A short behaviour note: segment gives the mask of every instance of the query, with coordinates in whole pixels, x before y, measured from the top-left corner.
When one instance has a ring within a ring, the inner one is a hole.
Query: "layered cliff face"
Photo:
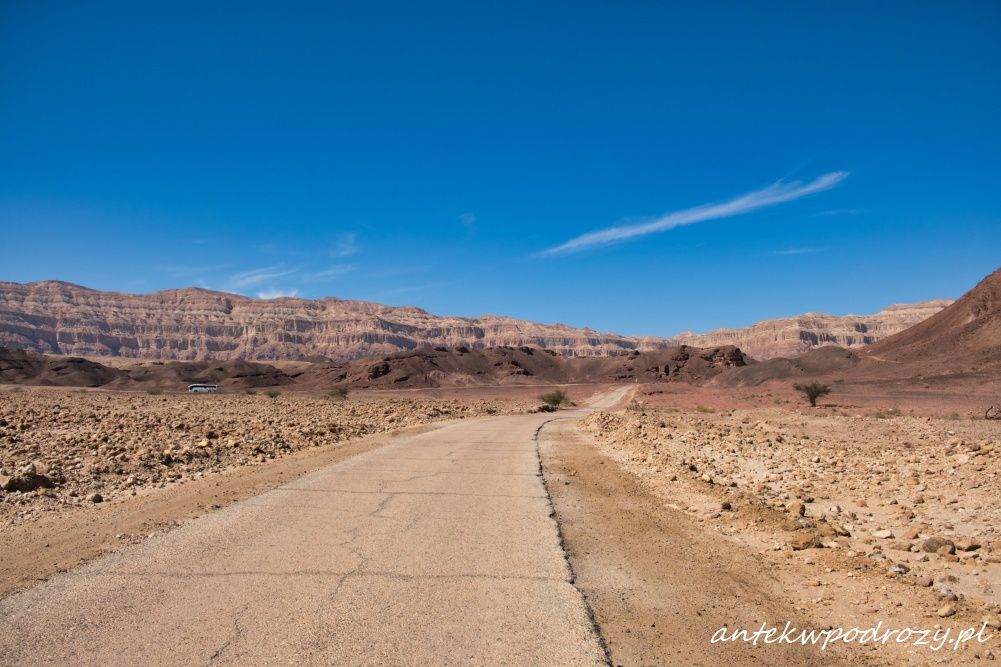
[[[425,347],[465,347],[477,350],[500,345],[546,347],[567,356],[605,356],[637,349],[634,339],[556,324],[545,325],[504,317],[485,316],[480,318],[438,317],[417,308],[385,306],[373,303],[328,298],[316,301],[292,298],[262,300],[193,288],[135,295],[93,290],[57,281],[48,281],[26,284],[0,283],[0,345],[52,354],[174,360],[225,359],[279,360],[321,355],[338,360],[386,354]]]
[[[857,315],[836,316],[811,313],[793,317],[762,321],[746,328],[717,330],[704,334],[683,333],[672,338],[673,342],[699,347],[711,347],[723,345],[734,345],[753,358],[761,360],[793,356],[821,346],[834,345],[846,348],[859,348],[896,334],[927,319],[952,303],[948,300],[934,300],[913,304],[893,305],[873,315]]]
[[[316,301],[292,298],[262,300],[192,288],[137,295],[97,291],[54,280],[27,284],[0,282],[0,346],[64,355],[107,356],[161,360],[241,359],[262,360],[292,359],[320,355],[334,359],[350,359],[432,347],[483,349],[498,346],[547,348],[567,356],[605,356],[682,345],[711,348],[734,345],[757,360],[792,355],[820,345],[862,346],[896,333],[936,313],[950,302],[943,301],[892,307],[871,316],[806,315],[762,322],[745,329],[724,329],[704,334],[684,334],[670,338],[633,338],[557,324],[546,325],[505,317],[485,316],[478,318],[439,317],[413,307],[391,307],[373,303],[327,298]]]

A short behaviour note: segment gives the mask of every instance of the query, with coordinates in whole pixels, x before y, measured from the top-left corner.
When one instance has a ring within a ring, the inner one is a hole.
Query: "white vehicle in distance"
[[[218,385],[212,384],[197,383],[188,385],[188,393],[214,393],[218,391]]]

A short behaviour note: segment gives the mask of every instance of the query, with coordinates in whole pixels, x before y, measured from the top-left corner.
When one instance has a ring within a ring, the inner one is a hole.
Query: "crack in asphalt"
[[[243,637],[244,631],[240,623],[241,618],[249,610],[250,604],[249,602],[234,614],[233,621],[233,628],[231,634],[225,641],[209,658],[206,664],[211,665],[239,640]]]

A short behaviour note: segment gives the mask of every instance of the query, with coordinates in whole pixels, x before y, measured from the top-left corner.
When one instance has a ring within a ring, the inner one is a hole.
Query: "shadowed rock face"
[[[807,315],[759,323],[746,329],[719,330],[705,334],[684,334],[670,338],[623,336],[557,324],[548,325],[510,318],[486,315],[478,318],[440,317],[414,307],[391,307],[373,303],[329,298],[318,300],[287,298],[263,300],[193,288],[138,295],[97,291],[56,280],[24,284],[0,282],[0,346],[58,355],[113,356],[151,360],[200,360],[213,359],[286,360],[320,356],[344,360],[436,347],[482,349],[500,346],[545,348],[565,356],[596,357],[685,346],[712,348],[734,345],[757,360],[796,354],[820,345],[862,346],[896,333],[932,315],[949,303],[944,301],[893,307],[871,316]]]

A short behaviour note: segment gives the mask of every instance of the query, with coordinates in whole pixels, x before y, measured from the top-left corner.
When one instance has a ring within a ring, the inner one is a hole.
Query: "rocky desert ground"
[[[67,511],[96,503],[125,499],[147,490],[177,485],[236,467],[264,465],[299,451],[347,442],[374,434],[416,425],[481,416],[523,412],[536,404],[523,399],[440,400],[417,398],[361,398],[336,394],[283,393],[276,390],[198,395],[175,393],[117,392],[9,387],[0,390],[0,525],[15,525],[33,520],[46,513]]]
[[[897,410],[855,413],[794,406],[734,409],[661,407],[633,400],[624,411],[595,413],[581,421],[600,451],[643,480],[644,485],[666,503],[691,515],[700,525],[762,555],[769,571],[778,574],[802,612],[810,612],[819,625],[850,626],[878,619],[889,625],[985,625],[996,632],[1001,626],[1001,512],[996,498],[1001,484],[1001,420],[912,416]],[[992,659],[998,654],[997,642],[972,649],[963,657]],[[933,659],[926,651],[900,655],[918,665]]]

